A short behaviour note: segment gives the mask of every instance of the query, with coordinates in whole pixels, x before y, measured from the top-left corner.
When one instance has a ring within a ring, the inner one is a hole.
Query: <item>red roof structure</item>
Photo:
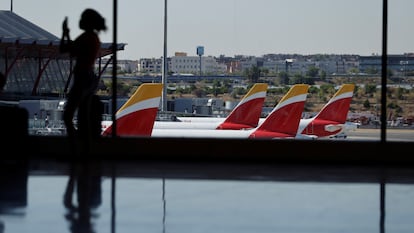
[[[12,95],[16,98],[32,96],[52,96],[64,94],[69,84],[72,66],[72,61],[68,55],[59,53],[59,48],[60,38],[50,33],[38,26],[16,14],[10,11],[0,10],[0,70],[6,77],[7,81],[3,91],[3,95]],[[102,43],[99,60],[103,57],[108,56],[113,54],[112,43]],[[124,50],[125,44],[121,43],[117,45],[117,51]],[[100,75],[108,64],[103,65],[99,65],[99,73]],[[108,63],[112,62],[112,59],[108,59]]]

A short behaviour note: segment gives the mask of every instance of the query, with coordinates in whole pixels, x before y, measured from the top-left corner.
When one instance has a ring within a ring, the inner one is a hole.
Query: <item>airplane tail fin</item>
[[[240,129],[253,128],[257,127],[262,111],[263,104],[265,100],[267,91],[268,85],[264,83],[256,83],[243,98],[220,125],[215,129]]]
[[[151,136],[154,123],[158,110],[160,104],[163,84],[159,83],[143,83],[139,87],[123,106],[116,112],[116,133],[120,136]],[[112,124],[101,134],[107,136],[112,134]]]
[[[332,121],[344,124],[347,120],[347,116],[350,106],[355,86],[354,84],[343,84],[341,87],[321,110],[315,117],[315,119],[326,120]]]
[[[296,137],[297,132],[300,120],[301,119],[308,91],[309,85],[305,84],[295,84],[290,89],[279,102],[272,111],[266,118],[260,126],[250,135],[250,138],[292,138]]]

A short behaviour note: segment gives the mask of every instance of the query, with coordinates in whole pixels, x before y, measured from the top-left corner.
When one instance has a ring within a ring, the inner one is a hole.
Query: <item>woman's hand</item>
[[[69,29],[67,24],[68,18],[69,17],[65,17],[64,22],[63,20],[62,27],[63,33],[64,35],[68,35],[70,30]]]
[[[65,53],[70,51],[70,44],[71,42],[69,33],[69,29],[67,23],[68,19],[66,16],[62,24],[62,31],[63,29],[61,40],[60,39],[60,44],[59,49],[61,53]]]

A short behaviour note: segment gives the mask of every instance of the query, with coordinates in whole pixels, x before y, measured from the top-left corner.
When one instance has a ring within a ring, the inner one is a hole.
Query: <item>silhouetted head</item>
[[[79,27],[84,30],[93,30],[102,31],[100,30],[106,31],[107,28],[105,23],[105,19],[96,11],[92,9],[88,9],[84,10],[81,16],[81,18],[79,22]]]

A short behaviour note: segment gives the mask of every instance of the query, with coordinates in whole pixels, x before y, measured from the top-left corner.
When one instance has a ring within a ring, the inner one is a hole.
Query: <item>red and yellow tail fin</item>
[[[154,123],[160,104],[162,92],[163,84],[159,83],[143,83],[139,87],[123,106],[116,112],[116,132],[118,136],[151,136]],[[112,134],[112,124],[102,133],[104,136]]]
[[[309,85],[305,84],[297,84],[292,86],[288,92],[279,102],[272,111],[266,118],[263,122],[250,136],[250,138],[295,138],[296,136],[299,124],[304,108],[304,106],[307,96]]]
[[[302,119],[298,131],[299,134],[304,135],[313,135],[319,138],[326,137],[330,137],[340,133],[344,129],[351,103],[355,86],[354,84],[343,84],[329,101],[323,107],[316,116],[312,117],[313,118]]]
[[[343,84],[341,87],[315,117],[315,119],[319,119],[332,121],[344,124],[347,118],[347,116],[350,106],[355,86],[354,84]]]
[[[249,91],[232,111],[226,118],[216,129],[240,129],[253,128],[257,127],[262,111],[263,104],[265,100],[268,86],[266,83],[255,83]]]

